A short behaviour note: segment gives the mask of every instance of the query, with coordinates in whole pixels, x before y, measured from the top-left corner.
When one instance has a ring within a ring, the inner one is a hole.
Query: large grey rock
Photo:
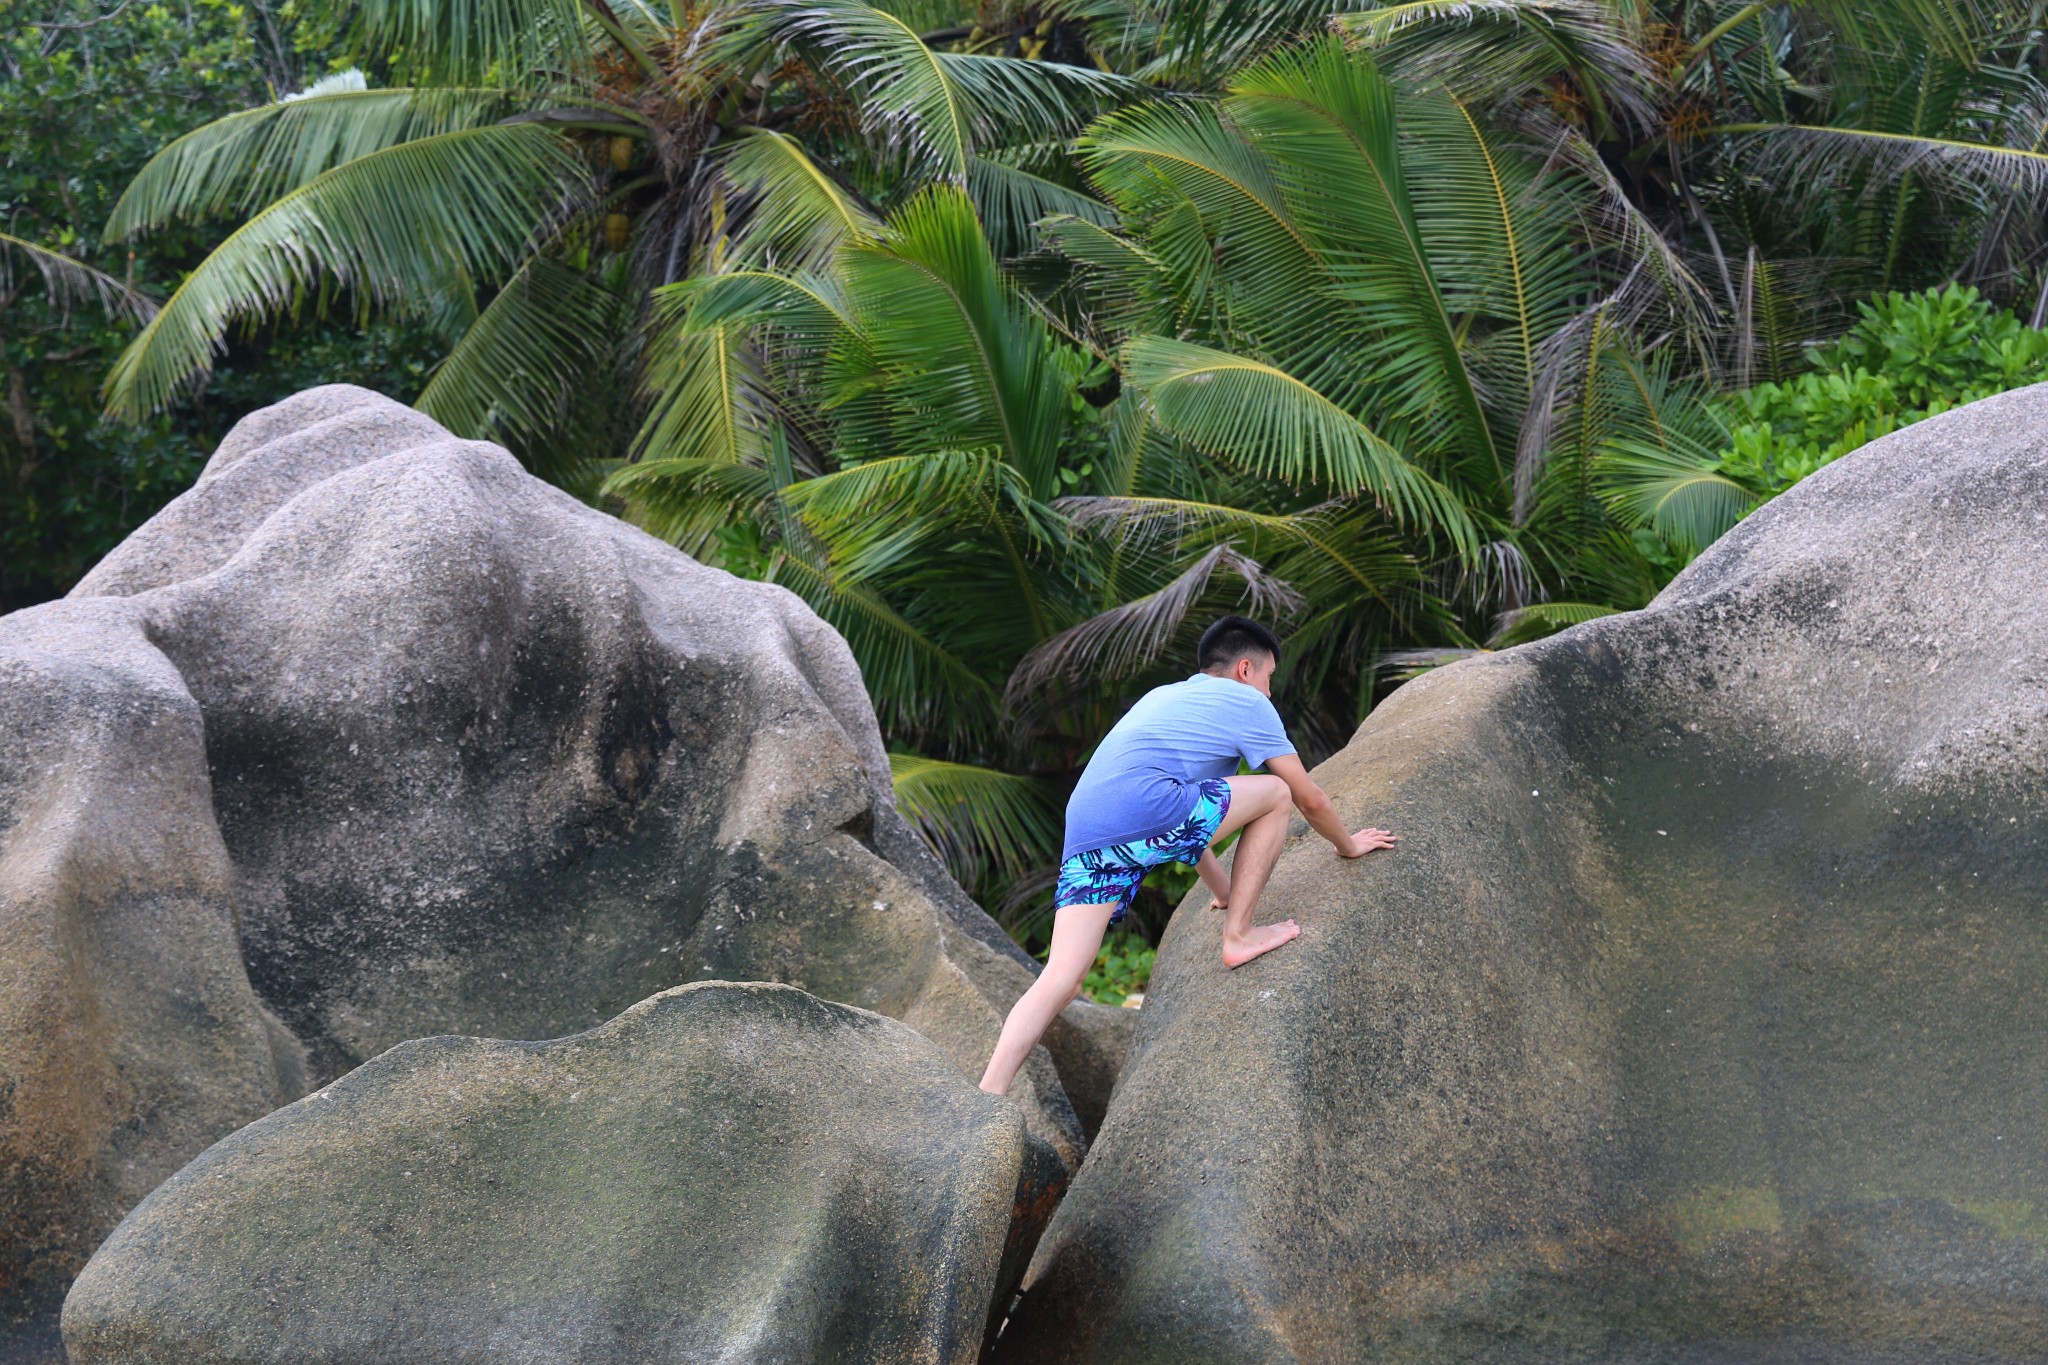
[[[51,1322],[64,1286],[121,1214],[210,1140],[303,1093],[303,1052],[258,1002],[243,968],[233,914],[233,870],[213,815],[200,712],[166,658],[135,646],[130,630],[61,604],[0,621],[0,1057],[0,1354],[35,1360],[56,1351],[37,1319]]]
[[[405,1039],[452,1033],[538,1040],[578,1032],[669,986],[700,979],[777,980],[907,1021],[975,1075],[1032,967],[947,876],[894,810],[886,754],[846,645],[787,590],[717,572],[531,478],[498,446],[455,439],[416,413],[368,391],[337,385],[305,392],[238,424],[198,482],[96,568],[70,599],[0,618],[0,979],[0,1311],[48,1314],[69,1275],[127,1207],[213,1139]],[[1034,1132],[1073,1166],[1085,1140],[1051,1062],[1039,1052],[1017,1093]],[[1121,1018],[1079,1010],[1060,1034],[1092,1093],[1119,1045]]]
[[[1028,1140],[1019,1110],[980,1092],[932,1042],[900,1023],[782,986],[700,983],[656,995],[594,1031],[546,1044],[441,1037],[402,1044],[311,1096],[221,1140],[142,1202],[93,1258],[65,1304],[64,1333],[74,1364],[405,1365],[791,1361],[970,1362],[978,1357],[1015,1207],[1064,1174],[1048,1147]]]
[[[1400,689],[1318,774],[1349,821],[1393,826],[1400,848],[1349,865],[1311,834],[1289,844],[1263,909],[1301,921],[1300,941],[1233,974],[1219,964],[1217,918],[1184,905],[1166,934],[1133,1049],[1097,1143],[1045,1236],[999,1358],[1033,1361],[1971,1361],[2048,1359],[2048,615],[2048,386],[1991,399],[1887,437],[1817,475],[1741,524],[1646,610],[1436,672]]]

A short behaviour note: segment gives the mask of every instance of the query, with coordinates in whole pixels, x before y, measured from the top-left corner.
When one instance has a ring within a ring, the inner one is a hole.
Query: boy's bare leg
[[[1219,909],[1228,903],[1230,883],[1229,874],[1223,870],[1212,847],[1204,849],[1196,865],[1197,874],[1211,893],[1210,909]]]
[[[1299,936],[1300,928],[1291,918],[1272,925],[1253,926],[1251,920],[1258,901],[1278,859],[1293,810],[1292,796],[1285,782],[1268,774],[1231,777],[1232,804],[1212,843],[1242,829],[1230,874],[1230,892],[1225,913],[1222,954],[1225,965],[1233,969]]]
[[[1007,1016],[997,1044],[980,1084],[981,1090],[998,1095],[1006,1094],[1015,1076],[1054,1018],[1076,998],[1100,947],[1115,904],[1060,907],[1055,913],[1053,936],[1047,963],[1032,986],[1019,998]]]

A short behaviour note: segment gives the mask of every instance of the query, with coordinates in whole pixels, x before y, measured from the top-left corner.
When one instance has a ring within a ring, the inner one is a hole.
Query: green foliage
[[[1094,114],[1139,91],[1129,79],[1089,66],[933,48],[900,15],[853,0],[734,0],[665,12],[592,0],[375,0],[349,8],[352,55],[403,83],[386,89],[349,72],[207,125],[167,145],[136,179],[109,224],[119,236],[217,212],[251,215],[185,278],[108,374],[108,409],[133,420],[164,408],[204,377],[231,331],[345,299],[357,318],[426,322],[448,333],[456,352],[434,381],[430,406],[464,436],[497,436],[562,482],[580,487],[613,452],[578,439],[621,423],[618,403],[574,401],[596,388],[633,396],[616,378],[661,327],[658,287],[735,265],[820,257],[874,222],[866,199],[896,204],[914,218],[922,185],[977,186],[990,209],[1014,215],[1075,198],[1060,189],[1061,146]],[[746,361],[713,337],[654,345],[661,382],[642,391],[657,410],[686,388],[693,404],[745,380]],[[929,248],[922,261],[886,251],[846,280],[884,290],[892,273],[975,263],[945,236],[944,211],[920,226],[899,222],[898,239]],[[929,345],[953,367],[1003,361],[988,382],[1012,399],[1042,363],[1029,343],[1011,355],[1009,331],[978,333],[971,354]],[[1005,428],[1002,441],[1037,445],[1029,478],[1040,489],[1056,467],[1043,432]],[[933,375],[935,411],[973,374]],[[992,279],[949,281],[984,304]],[[908,385],[914,356],[882,357]],[[702,360],[716,372],[700,382],[679,377]],[[980,244],[984,228],[971,211],[967,230]]]
[[[1729,445],[1718,460],[1720,470],[1761,497],[1772,496],[1839,457],[1891,431],[1973,400],[2048,379],[2048,331],[2027,326],[2009,311],[1997,309],[1974,288],[1951,286],[1909,294],[1892,292],[1858,305],[1858,320],[1841,339],[1810,352],[1811,370],[1782,383],[1761,384],[1736,396]]]
[[[1146,991],[1156,960],[1156,950],[1135,933],[1114,931],[1106,935],[1093,965],[1084,978],[1082,988],[1088,998],[1102,1005],[1121,1006],[1128,996]]]
[[[1873,435],[2048,373],[2048,343],[2005,309],[2048,310],[2048,91],[2036,26],[2022,9],[1916,0],[1619,4],[1609,0],[1214,5],[1201,1],[730,0],[643,6],[588,0],[298,0],[302,52],[264,0],[192,0],[60,31],[6,17],[4,327],[8,406],[0,606],[55,591],[191,475],[233,415],[305,384],[349,377],[395,394],[716,564],[791,587],[847,637],[885,726],[902,808],[974,892],[1026,941],[1043,932],[1059,797],[1131,696],[1176,673],[1205,618],[1235,608],[1273,616],[1290,646],[1280,701],[1312,758],[1341,744],[1395,676],[1380,665],[1507,646],[1640,604],[1758,503]],[[1188,873],[1149,878],[1131,924],[1155,934]],[[103,373],[122,426],[83,418]],[[101,18],[91,0],[60,0],[77,23]]]
[[[991,900],[1002,897],[1013,883],[1028,874],[1060,836],[1058,811],[1050,787],[1043,781],[988,768],[898,753],[889,755],[895,798],[902,814],[923,836],[962,884]]]
[[[160,146],[208,119],[268,99],[273,83],[292,74],[300,57],[282,40],[277,16],[258,4],[197,0],[188,6],[139,5],[89,29],[51,30],[26,26],[20,6],[9,12],[0,39],[7,79],[0,81],[0,211],[12,236],[56,257],[59,269],[102,274],[71,289],[22,252],[8,253],[0,279],[0,402],[8,409],[0,427],[0,611],[59,595],[148,515],[191,483],[216,441],[240,414],[312,384],[346,380],[410,398],[435,358],[434,342],[416,329],[382,326],[359,332],[331,324],[237,338],[200,401],[132,425],[99,419],[99,381],[135,328],[124,290],[161,297],[221,233],[216,228],[175,224],[142,244],[102,246],[99,232],[121,192]],[[81,0],[32,8],[39,20],[85,23],[106,12]]]

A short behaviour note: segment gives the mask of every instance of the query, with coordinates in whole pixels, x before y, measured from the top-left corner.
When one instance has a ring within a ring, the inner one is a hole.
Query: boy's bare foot
[[[1295,921],[1289,919],[1272,925],[1254,926],[1240,939],[1225,939],[1221,955],[1227,967],[1235,969],[1299,936],[1301,929]]]

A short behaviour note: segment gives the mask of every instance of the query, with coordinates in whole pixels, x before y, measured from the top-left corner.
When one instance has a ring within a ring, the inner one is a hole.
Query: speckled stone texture
[[[643,1365],[646,1361],[968,1363],[978,1357],[1013,1209],[1061,1170],[1045,1145],[1028,1141],[1018,1108],[983,1094],[929,1040],[901,1023],[783,986],[701,983],[659,994],[589,1033],[542,1044],[439,1037],[402,1044],[336,1082],[217,1143],[141,1203],[93,1259],[66,1302],[63,1331],[75,1365],[468,1365]]]
[[[366,390],[335,385],[301,393],[238,424],[195,485],[109,556],[68,599],[0,617],[0,624],[0,1131],[0,1359],[29,1359],[71,1274],[132,1203],[213,1140],[403,1040],[446,1033],[537,1040],[586,1030],[666,987],[702,979],[776,980],[898,1018],[927,1033],[962,1071],[976,1076],[1032,966],[945,874],[893,807],[886,754],[845,643],[786,589],[731,578],[531,478],[498,446],[458,440],[412,411]],[[1127,1018],[1077,1007],[1053,1038],[1098,1114]],[[1074,1166],[1084,1135],[1048,1055],[1038,1052],[1017,1092],[1033,1134]]]
[[[1646,609],[1428,675],[1398,691],[1318,774],[1348,820],[1395,828],[1400,848],[1346,864],[1312,834],[1291,841],[1261,911],[1302,922],[1301,940],[1232,974],[1218,961],[1219,921],[1190,901],[1168,929],[1127,1068],[1095,1146],[1044,1238],[998,1359],[1031,1362],[1955,1362],[2048,1360],[2048,448],[2048,385],[2004,395],[1909,428],[1836,463],[1748,519]]]

